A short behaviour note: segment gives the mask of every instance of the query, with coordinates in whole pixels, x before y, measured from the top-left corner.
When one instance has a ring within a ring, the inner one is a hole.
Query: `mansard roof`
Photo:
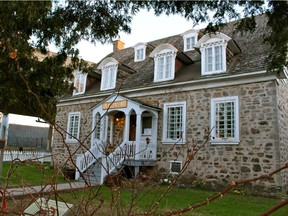
[[[146,43],[146,55],[144,60],[135,62],[134,59],[134,46],[115,51],[106,56],[103,60],[105,61],[106,58],[113,59],[118,62],[118,74],[121,78],[119,81],[117,76],[117,84],[116,88],[121,86],[121,90],[130,89],[136,89],[151,86],[162,85],[161,81],[157,83],[153,82],[154,78],[154,59],[149,57],[156,48],[164,44],[168,44],[177,50],[176,62],[178,62],[180,66],[175,70],[175,79],[163,82],[164,84],[171,83],[184,82],[194,80],[206,79],[210,76],[201,77],[201,54],[198,49],[184,52],[184,48],[183,33],[180,34],[152,41]],[[228,43],[232,49],[227,64],[227,71],[228,72],[211,76],[225,77],[232,75],[262,71],[266,69],[267,63],[266,59],[269,53],[269,46],[262,41],[269,30],[267,26],[267,18],[265,14],[255,17],[257,25],[255,31],[242,33],[235,31],[236,27],[237,21],[232,22],[222,27],[219,31],[220,37],[226,38]],[[85,94],[89,95],[100,93],[99,86],[88,89]],[[205,39],[205,34],[204,29],[200,29],[198,36],[198,42]],[[99,73],[99,67],[102,61],[100,61],[96,66],[95,73]]]

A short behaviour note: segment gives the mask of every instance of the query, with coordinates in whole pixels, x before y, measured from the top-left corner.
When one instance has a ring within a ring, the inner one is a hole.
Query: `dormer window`
[[[215,43],[217,44],[212,43],[208,44],[204,44],[201,48],[202,58],[202,75],[225,72],[226,70],[226,51],[225,53],[226,43],[221,42]]]
[[[101,86],[101,90],[106,90],[115,88],[116,81],[117,67],[119,67],[115,64],[111,63],[112,64],[108,64],[102,68],[102,73]]]
[[[75,70],[74,77],[74,88],[73,95],[83,94],[85,92],[86,84],[87,74],[84,74],[78,70],[76,72]]]
[[[194,48],[193,49],[194,45],[197,43],[198,33],[198,32],[199,31],[191,29],[193,30],[186,31],[186,32],[182,34],[184,42],[184,52],[187,51],[193,50]]]
[[[175,76],[175,61],[177,50],[176,48],[169,44],[163,44],[154,49],[154,51],[149,56],[154,58],[154,82],[158,82],[162,81],[173,80]]]
[[[227,64],[226,56],[228,55],[230,59],[235,55],[241,52],[241,51],[235,41],[233,40],[228,36],[222,33],[217,32],[219,33],[211,34],[207,34],[202,37],[194,46],[197,50],[200,50],[201,54],[201,71],[202,75],[210,75],[215,74],[222,73],[226,72]]]
[[[139,43],[134,46],[134,50],[135,54],[134,59],[135,62],[142,61],[145,59],[146,53],[146,44],[144,43]]]
[[[118,66],[118,62],[114,59],[110,57],[102,61],[98,67],[97,68],[97,69],[101,69],[101,85],[100,89],[101,91],[104,90],[114,89],[116,86],[116,82]]]

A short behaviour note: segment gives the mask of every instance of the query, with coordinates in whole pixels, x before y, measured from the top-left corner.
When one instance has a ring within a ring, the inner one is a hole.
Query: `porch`
[[[134,174],[137,175],[141,166],[149,166],[156,161],[157,137],[158,113],[160,109],[141,104],[119,95],[113,95],[108,98],[91,109],[93,118],[92,128],[91,147],[88,151],[81,155],[77,155],[76,164],[77,165],[75,179],[79,179],[88,168],[98,163],[98,168],[93,170],[99,177],[99,183],[102,184],[105,180],[106,176],[113,173],[126,166],[134,167]]]

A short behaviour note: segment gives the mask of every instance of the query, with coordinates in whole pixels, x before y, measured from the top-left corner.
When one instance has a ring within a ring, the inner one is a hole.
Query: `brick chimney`
[[[124,49],[125,43],[118,39],[118,40],[113,41],[113,52]]]

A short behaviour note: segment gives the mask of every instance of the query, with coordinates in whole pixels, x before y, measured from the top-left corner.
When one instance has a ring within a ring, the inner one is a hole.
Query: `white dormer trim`
[[[98,66],[97,69],[101,70],[103,66],[105,66],[107,63],[112,62],[118,65],[119,63],[117,60],[111,57],[109,57],[105,58]]]
[[[226,42],[227,44],[228,42],[229,41],[233,39],[228,36],[220,32],[215,32],[217,33],[209,33],[205,35],[196,43],[194,47],[200,49],[201,45],[207,43],[215,41],[217,41],[221,40]]]
[[[116,87],[116,83],[118,67],[118,61],[111,57],[108,57],[101,62],[97,68],[97,69],[101,70],[101,85],[100,89],[101,91],[113,89]]]
[[[178,51],[179,50],[172,45],[167,43],[163,44],[162,44],[158,46],[150,53],[149,57],[153,58],[156,56],[154,55],[160,52],[165,49],[170,49],[170,50],[175,52],[176,54]]]
[[[226,72],[227,68],[226,64],[226,48],[229,41],[232,40],[230,37],[222,33],[218,32],[217,33],[207,34],[202,37],[195,45],[194,47],[200,49],[201,55],[201,74],[204,75],[210,75],[215,74],[222,73]]]
[[[159,82],[164,81],[173,80],[175,76],[175,63],[176,55],[178,50],[173,46],[170,44],[161,44],[153,50],[149,56],[150,57],[154,58],[154,82]]]
[[[134,61],[137,62],[145,60],[146,54],[146,48],[147,44],[145,43],[139,42],[141,43],[137,43],[134,47]]]
[[[85,92],[86,87],[87,73],[83,73],[78,69],[73,72],[74,78],[74,86],[73,95],[75,95],[84,94]]]
[[[183,37],[184,44],[183,42],[184,46],[184,49],[183,47],[184,52],[192,50],[194,50],[194,46],[197,42],[198,40],[198,36],[199,30],[191,29],[187,31],[180,35]]]

